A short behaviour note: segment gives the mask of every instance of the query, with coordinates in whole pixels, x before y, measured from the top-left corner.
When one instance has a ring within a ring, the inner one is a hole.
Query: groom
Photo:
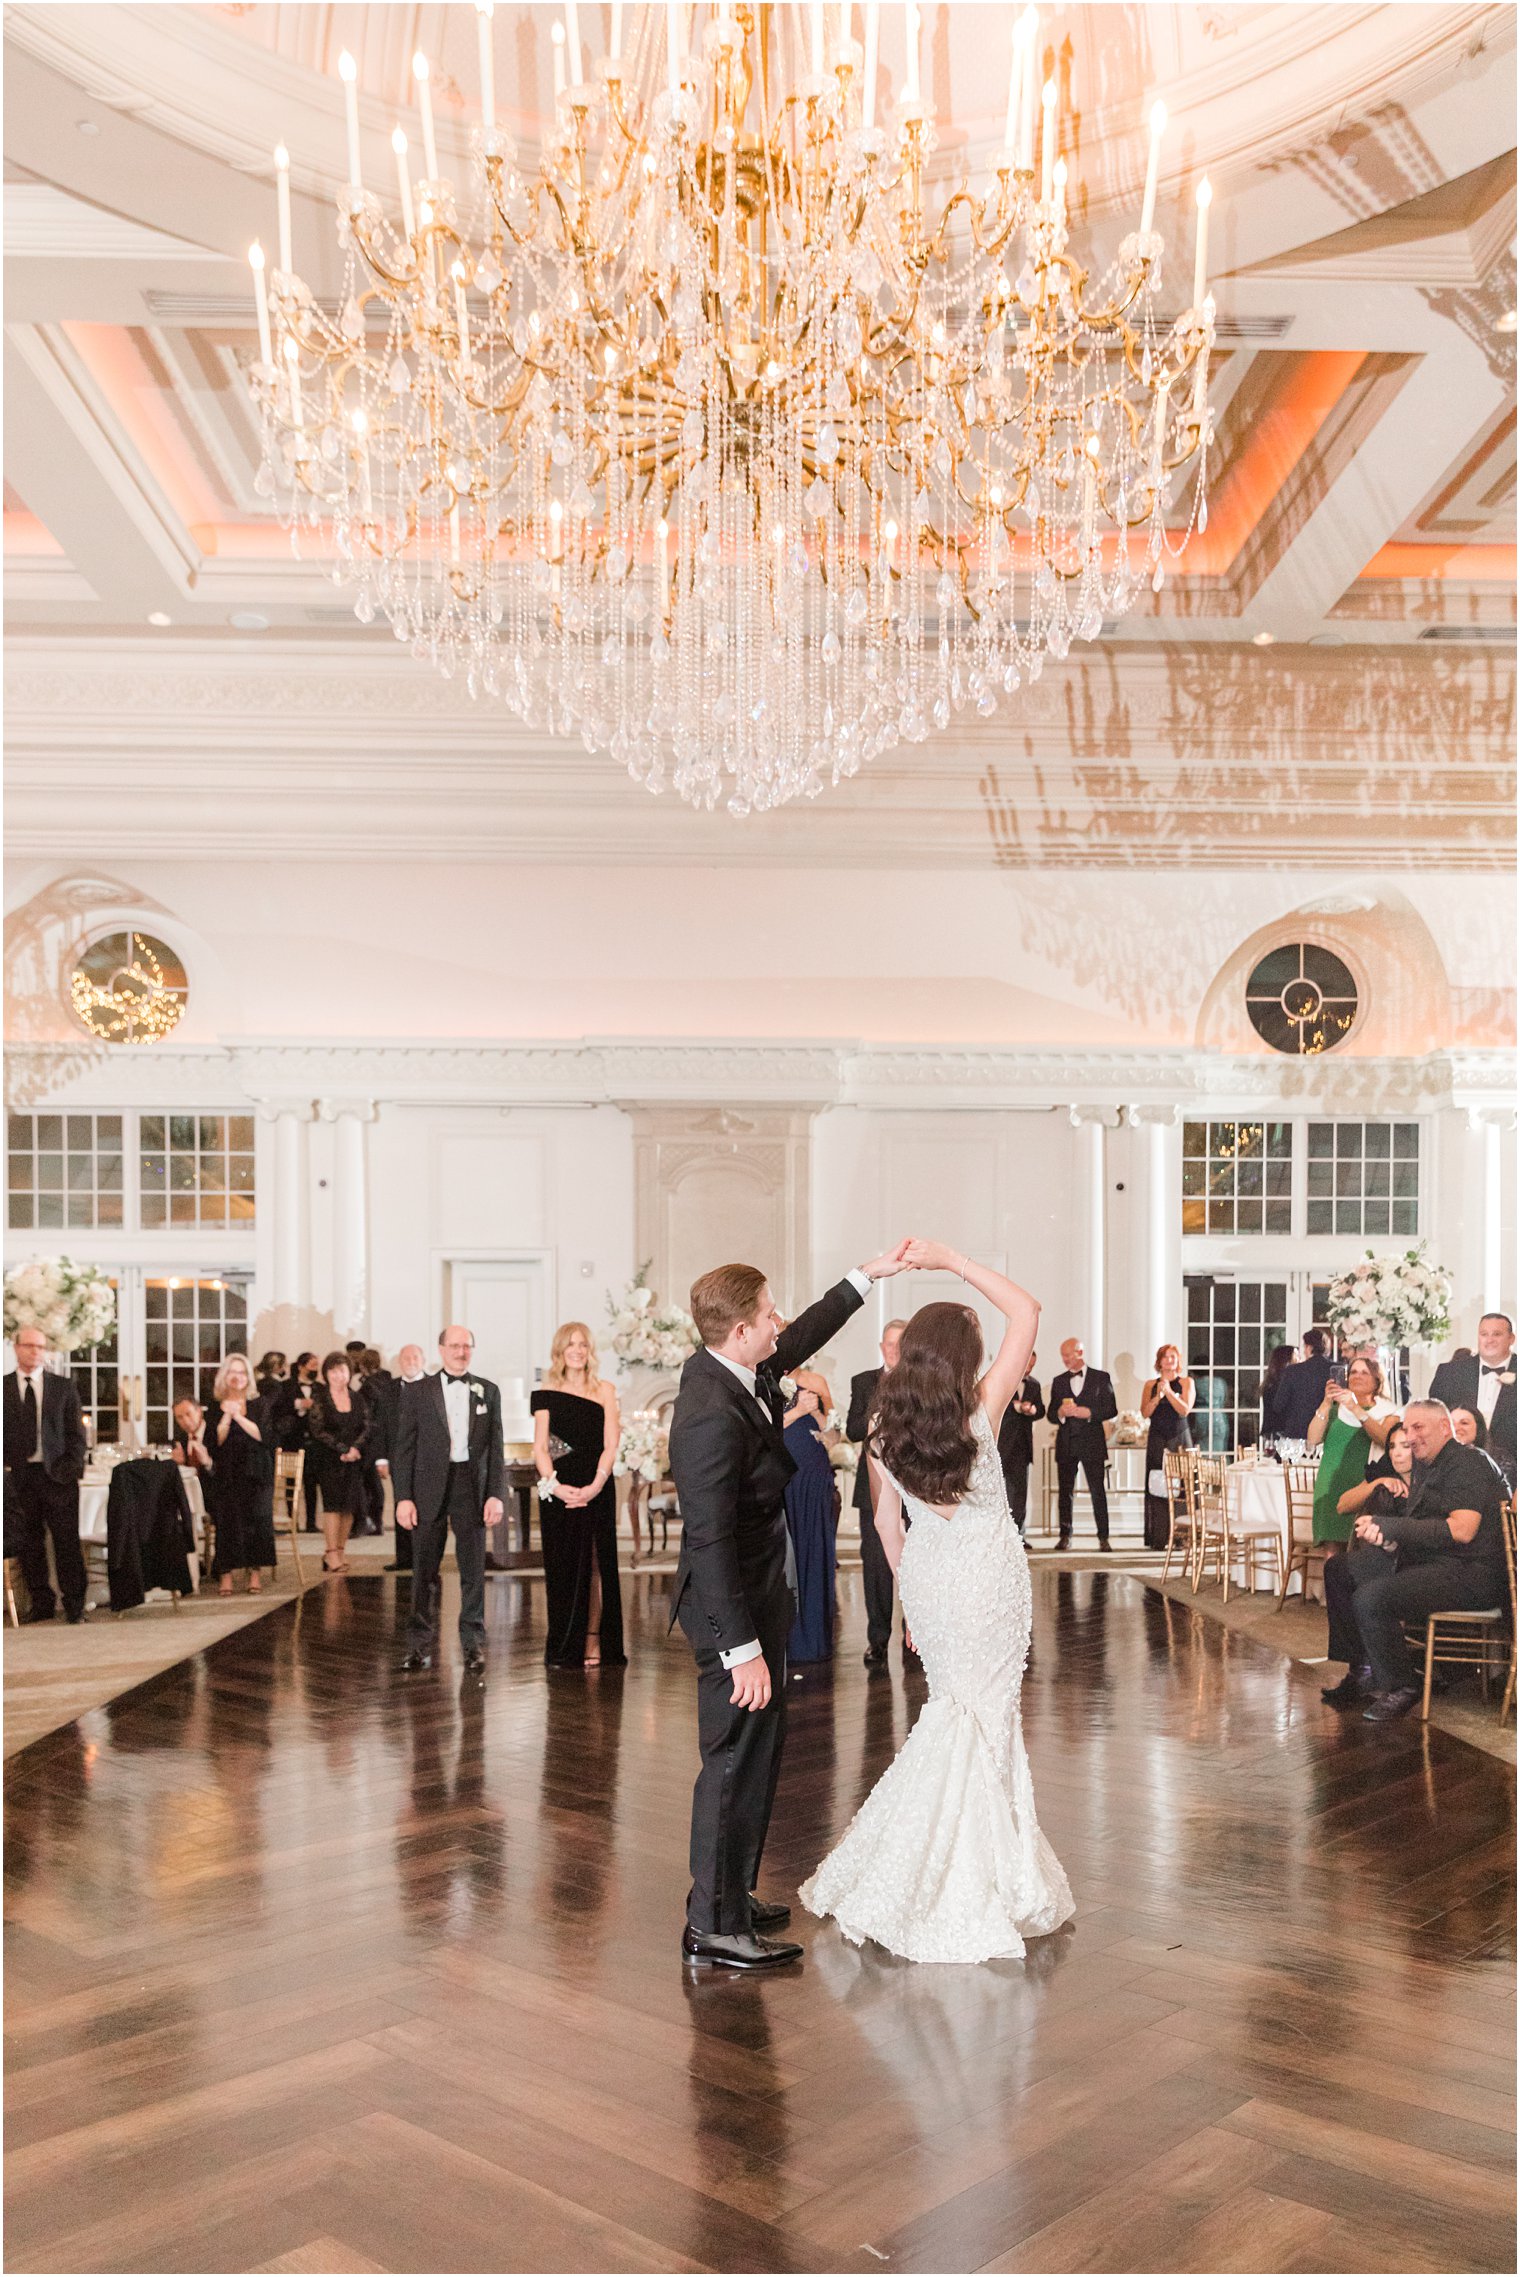
[[[855,1272],[783,1329],[764,1273],[735,1263],[704,1274],[691,1288],[691,1311],[704,1348],[686,1362],[670,1430],[670,1470],[678,1492],[683,1531],[672,1623],[678,1618],[697,1658],[700,1767],[693,1798],[690,1858],[692,1881],[682,1948],[689,1961],[741,1969],[768,1968],[801,1958],[802,1947],[761,1937],[759,1930],[786,1926],[790,1910],[752,1897],[779,1771],[785,1716],[785,1645],[794,1612],[783,1496],[795,1467],[783,1444],[781,1377],[823,1346],[862,1304],[872,1282],[902,1271],[907,1242]]]

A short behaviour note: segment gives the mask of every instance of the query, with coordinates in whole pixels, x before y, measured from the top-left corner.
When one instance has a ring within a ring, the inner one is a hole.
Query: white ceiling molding
[[[49,183],[6,183],[3,200],[3,242],[5,258],[180,261],[201,263],[228,258],[133,221],[109,209],[80,199]]]

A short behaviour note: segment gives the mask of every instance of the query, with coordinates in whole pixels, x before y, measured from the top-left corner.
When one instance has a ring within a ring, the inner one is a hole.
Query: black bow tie
[[[447,1371],[442,1371],[444,1384],[457,1384],[467,1386],[474,1380],[468,1375],[452,1375]]]
[[[1503,1364],[1496,1365],[1482,1364],[1481,1371],[1482,1375],[1492,1375],[1499,1376],[1506,1372]]]

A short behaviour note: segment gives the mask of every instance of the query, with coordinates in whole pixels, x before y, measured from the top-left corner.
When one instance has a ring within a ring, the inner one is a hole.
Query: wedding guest
[[[485,1537],[504,1517],[505,1457],[499,1388],[470,1372],[473,1333],[461,1324],[450,1324],[439,1336],[440,1369],[402,1396],[393,1466],[397,1526],[414,1532],[414,1571],[407,1653],[401,1665],[408,1672],[430,1669],[438,1644],[441,1560],[451,1524],[460,1583],[459,1633],[467,1674],[483,1678],[486,1668],[484,1603]]]
[[[406,1387],[421,1382],[425,1374],[425,1356],[420,1345],[411,1342],[398,1351],[395,1375],[386,1373],[382,1398],[372,1404],[372,1419],[375,1431],[376,1467],[382,1478],[390,1477],[398,1432],[401,1400]],[[412,1572],[414,1540],[412,1532],[398,1526],[395,1531],[395,1557],[386,1564],[385,1570]]]
[[[27,1589],[30,1621],[51,1621],[57,1609],[47,1547],[51,1540],[58,1589],[68,1622],[78,1624],[85,1616],[87,1577],[79,1536],[79,1486],[89,1455],[79,1394],[70,1377],[46,1371],[47,1336],[37,1327],[23,1326],[11,1338],[17,1367],[6,1375],[4,1390],[4,1451],[7,1483],[14,1493],[12,1514],[17,1554]]]
[[[1450,1409],[1454,1435],[1460,1444],[1474,1446],[1495,1464],[1505,1481],[1507,1491],[1512,1490],[1515,1482],[1513,1468],[1503,1450],[1494,1439],[1481,1414],[1473,1408],[1454,1406]]]
[[[331,1574],[348,1571],[345,1551],[354,1520],[365,1513],[367,1501],[363,1470],[371,1435],[370,1412],[361,1389],[352,1382],[347,1354],[333,1351],[322,1362],[320,1382],[314,1387],[309,1422],[308,1467],[315,1470],[320,1491],[325,1542],[323,1569]]]
[[[173,1433],[173,1460],[182,1467],[203,1472],[211,1467],[211,1454],[206,1443],[206,1411],[195,1401],[186,1397],[175,1403],[172,1411]],[[261,1439],[264,1433],[261,1421]]]
[[[1515,1326],[1508,1313],[1489,1312],[1478,1322],[1478,1352],[1455,1355],[1435,1369],[1429,1397],[1443,1401],[1450,1408],[1460,1405],[1478,1412],[1488,1428],[1491,1452],[1513,1480],[1516,1470],[1517,1424]]]
[[[821,1426],[831,1407],[826,1380],[806,1370],[797,1370],[791,1378],[797,1389],[783,1416],[784,1445],[797,1467],[785,1490],[785,1512],[795,1571],[796,1611],[786,1650],[787,1663],[808,1664],[832,1659],[835,1604],[835,1478]]]
[[[1033,1372],[1038,1354],[1031,1352],[1028,1372],[1005,1413],[999,1433],[998,1446],[1011,1513],[1021,1535],[1025,1532],[1029,1478],[1033,1457],[1033,1423],[1043,1412],[1041,1386]]]
[[[276,1565],[272,1501],[273,1455],[263,1436],[267,1415],[258,1414],[251,1370],[244,1354],[228,1353],[216,1372],[205,1418],[205,1442],[212,1459],[204,1490],[207,1513],[215,1524],[215,1546],[212,1570],[222,1596],[232,1596],[236,1572],[244,1571],[249,1595],[262,1591],[261,1568]]]
[[[622,1613],[617,1563],[615,1461],[622,1431],[615,1387],[599,1375],[598,1356],[588,1326],[572,1320],[556,1329],[543,1385],[531,1394],[535,1467],[549,1491],[540,1495],[539,1508],[547,1613],[546,1666],[593,1667],[624,1664]],[[556,1455],[550,1440],[562,1442],[565,1451]]]
[[[1192,1445],[1191,1415],[1196,1397],[1192,1377],[1183,1370],[1180,1349],[1173,1344],[1160,1347],[1155,1356],[1156,1374],[1144,1385],[1140,1411],[1149,1424],[1145,1454],[1145,1541],[1148,1548],[1165,1550],[1170,1536],[1170,1513],[1165,1490],[1164,1455]]]
[[[1263,1445],[1268,1445],[1286,1435],[1281,1419],[1282,1378],[1295,1361],[1295,1348],[1290,1343],[1273,1347],[1258,1392],[1261,1408],[1260,1438]]]
[[[358,1370],[351,1378],[364,1397],[372,1428],[363,1463],[366,1509],[364,1522],[356,1525],[355,1532],[377,1535],[384,1531],[384,1483],[376,1458],[378,1444],[377,1411],[385,1399],[393,1380],[377,1348],[365,1346],[362,1350]]]
[[[1507,1602],[1508,1582],[1502,1535],[1503,1481],[1495,1465],[1478,1451],[1455,1440],[1449,1413],[1441,1402],[1422,1400],[1410,1404],[1403,1423],[1416,1467],[1400,1508],[1376,1516],[1364,1509],[1355,1521],[1357,1539],[1344,1553],[1325,1562],[1325,1591],[1331,1626],[1331,1657],[1346,1662],[1347,1678],[1323,1695],[1329,1704],[1341,1709],[1365,1702],[1365,1720],[1384,1723],[1408,1713],[1422,1696],[1404,1623],[1422,1628],[1431,1612],[1484,1609]]]
[[[1345,1543],[1351,1536],[1351,1522],[1340,1513],[1339,1502],[1346,1490],[1364,1480],[1373,1455],[1382,1450],[1399,1410],[1384,1396],[1382,1371],[1376,1360],[1360,1355],[1346,1365],[1346,1383],[1328,1382],[1306,1433],[1307,1444],[1323,1448],[1315,1479],[1313,1514],[1313,1539],[1317,1542]]]
[[[1080,1469],[1088,1486],[1100,1549],[1109,1550],[1109,1516],[1106,1489],[1107,1440],[1103,1425],[1119,1413],[1111,1378],[1105,1371],[1088,1368],[1081,1339],[1069,1338],[1060,1347],[1065,1370],[1054,1379],[1047,1411],[1048,1419],[1057,1425],[1056,1453],[1059,1531],[1058,1548],[1069,1548],[1072,1534],[1076,1480]]]
[[[1338,1513],[1353,1520],[1364,1514],[1378,1518],[1395,1515],[1407,1504],[1413,1465],[1413,1453],[1403,1421],[1392,1424],[1383,1452],[1369,1464],[1365,1479],[1344,1491],[1338,1502]],[[1343,1657],[1331,1651],[1330,1659]]]
[[[297,1354],[289,1375],[273,1395],[269,1423],[278,1449],[292,1454],[309,1451],[309,1423],[313,1391],[319,1371],[318,1355],[308,1350]],[[315,1469],[308,1458],[303,1473],[303,1497],[305,1505],[305,1526],[308,1533],[317,1531],[318,1488]]]
[[[255,1365],[255,1383],[257,1396],[266,1399],[273,1399],[286,1377],[287,1365],[286,1354],[271,1348],[263,1354]]]
[[[849,1440],[862,1446],[852,1498],[859,1526],[867,1631],[865,1666],[878,1667],[886,1664],[892,1625],[894,1589],[893,1574],[875,1529],[870,1468],[864,1447],[876,1394],[883,1375],[897,1365],[905,1320],[893,1319],[884,1326],[880,1341],[881,1366],[854,1374],[845,1432]]]
[[[1326,1328],[1315,1326],[1308,1329],[1302,1338],[1303,1360],[1286,1368],[1279,1380],[1276,1410],[1279,1438],[1306,1443],[1313,1418],[1322,1401],[1334,1367],[1332,1337]]]

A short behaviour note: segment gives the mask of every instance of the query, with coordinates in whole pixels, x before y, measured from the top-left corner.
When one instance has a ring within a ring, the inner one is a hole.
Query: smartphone
[[[1348,1379],[1348,1365],[1343,1361],[1336,1361],[1332,1363],[1327,1381],[1342,1387],[1346,1386]]]

